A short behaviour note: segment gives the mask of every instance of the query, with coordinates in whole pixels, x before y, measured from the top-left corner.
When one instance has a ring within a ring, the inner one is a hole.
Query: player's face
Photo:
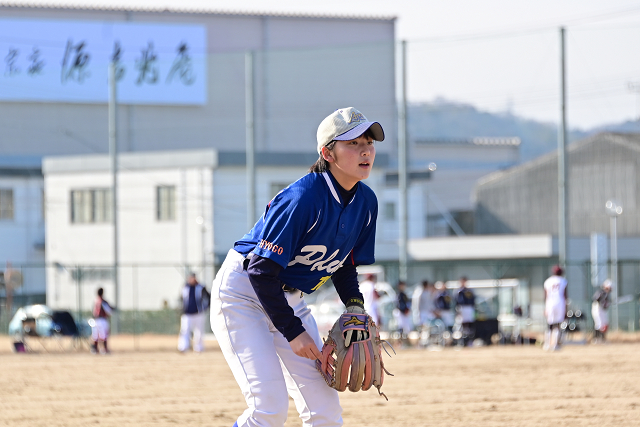
[[[331,151],[324,149],[325,158],[330,164],[329,169],[340,185],[348,191],[360,181],[368,178],[374,162],[375,156],[375,150],[374,141],[369,137],[361,136],[356,139],[348,141],[336,141],[334,146]]]

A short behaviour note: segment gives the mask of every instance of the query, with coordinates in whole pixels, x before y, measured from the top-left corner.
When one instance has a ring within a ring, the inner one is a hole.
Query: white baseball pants
[[[607,310],[603,308],[598,302],[592,302],[592,315],[594,322],[594,329],[598,331],[606,331],[609,324],[608,315]]]
[[[238,427],[282,427],[286,421],[289,403],[288,394],[292,397],[305,427],[342,426],[341,408],[337,391],[329,387],[316,369],[313,361],[296,355],[285,338],[273,325],[263,309],[243,268],[244,258],[234,250],[230,250],[213,283],[211,295],[211,325],[222,351],[243,394],[248,407],[237,421]],[[321,349],[322,343],[315,320],[300,293],[285,293],[289,304],[302,322],[305,329]]]
[[[181,314],[181,326],[179,335],[178,346],[178,351],[187,351],[190,347],[191,334],[193,333],[193,350],[196,352],[202,352],[204,349],[203,341],[205,322],[206,316],[204,312],[193,314]]]
[[[566,317],[566,307],[564,303],[562,304],[558,304],[546,306],[545,311],[545,316],[546,320],[549,325],[558,324],[562,323]]]
[[[409,334],[413,328],[411,314],[404,314],[398,309],[394,309],[393,314],[396,321],[396,329],[401,330],[403,334]]]
[[[107,340],[110,332],[110,328],[109,321],[105,318],[99,317],[94,319],[96,325],[92,327],[92,339],[94,342]]]

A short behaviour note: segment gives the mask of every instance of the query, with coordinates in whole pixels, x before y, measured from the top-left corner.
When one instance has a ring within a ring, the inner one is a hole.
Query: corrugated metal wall
[[[599,134],[574,144],[568,149],[568,175],[569,234],[573,236],[588,236],[592,233],[609,233],[610,223],[605,207],[606,200],[613,199],[623,206],[623,214],[617,218],[618,236],[640,236],[640,215],[637,204],[640,176],[640,134]],[[507,233],[526,234],[545,233],[558,234],[558,218],[557,155],[553,153],[511,170],[490,175],[479,183],[476,189],[476,232],[480,234]]]

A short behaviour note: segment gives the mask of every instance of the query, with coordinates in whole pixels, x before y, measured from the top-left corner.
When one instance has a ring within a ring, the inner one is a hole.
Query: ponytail
[[[320,154],[318,160],[309,168],[308,173],[321,173],[325,172],[329,170],[329,162]],[[336,141],[332,141],[324,147],[331,151],[334,147]]]

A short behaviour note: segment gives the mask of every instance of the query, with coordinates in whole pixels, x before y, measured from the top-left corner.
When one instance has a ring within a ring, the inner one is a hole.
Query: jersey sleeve
[[[369,265],[375,263],[375,242],[377,218],[378,212],[377,199],[374,199],[375,204],[372,204],[368,213],[368,217],[364,224],[361,232],[352,251],[351,256],[347,259],[352,264],[356,266],[361,265]]]
[[[278,279],[278,275],[282,267],[278,264],[268,259],[258,256],[253,256],[250,261],[247,270],[250,282],[259,300],[265,311],[274,325],[283,335],[289,342],[305,331],[301,321],[294,313],[293,309],[289,306],[283,291],[282,285]]]
[[[311,193],[306,193],[297,189],[288,189],[277,195],[270,203],[262,219],[264,223],[260,237],[253,251],[257,255],[271,260],[286,268],[293,255],[298,243],[313,223],[314,215],[319,215],[316,208]]]
[[[336,271],[332,276],[332,280],[335,286],[337,292],[341,300],[346,307],[354,305],[364,308],[364,299],[358,284],[356,267],[351,265],[344,265]]]

